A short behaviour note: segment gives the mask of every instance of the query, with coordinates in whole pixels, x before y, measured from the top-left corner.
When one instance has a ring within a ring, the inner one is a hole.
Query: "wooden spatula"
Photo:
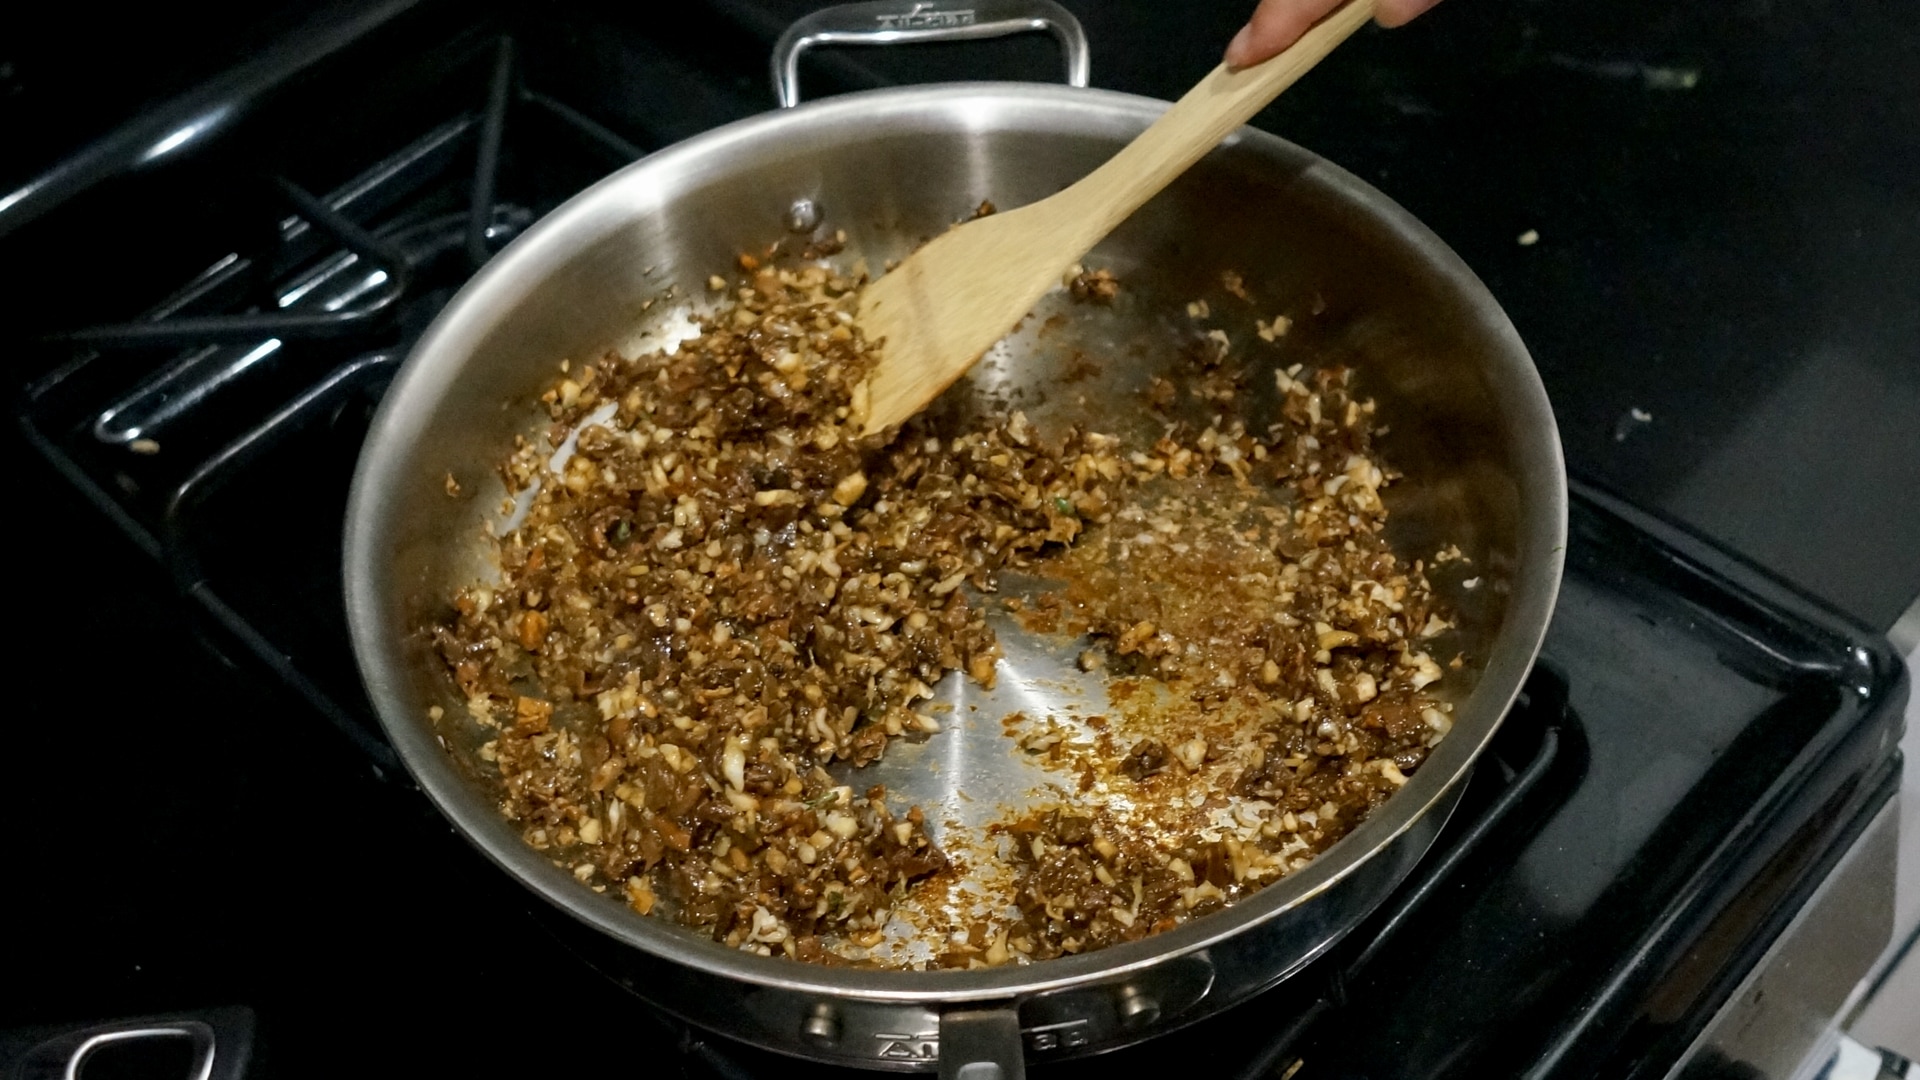
[[[1219,66],[1113,158],[1073,185],[1039,202],[968,222],[935,239],[862,291],[856,319],[867,340],[880,344],[878,365],[855,395],[856,413],[864,406],[864,432],[871,434],[910,418],[959,377],[1015,325],[1064,274],[1117,225],[1281,93],[1374,15],[1375,0],[1353,0],[1315,25],[1291,47],[1269,61],[1235,72]]]

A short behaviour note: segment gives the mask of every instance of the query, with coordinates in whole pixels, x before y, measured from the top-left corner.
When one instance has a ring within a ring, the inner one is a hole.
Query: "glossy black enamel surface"
[[[1450,0],[1400,31],[1362,33],[1254,121],[1353,170],[1425,221],[1484,278],[1523,334],[1554,400],[1570,468],[1690,523],[1884,629],[1920,592],[1920,333],[1920,28],[1899,0],[1677,6],[1650,0],[1538,3],[1521,0]],[[1070,3],[1092,42],[1092,84],[1174,99],[1210,64],[1252,3]],[[1051,78],[1056,64],[1043,37],[1010,49],[953,49],[929,59],[843,50],[840,58],[887,80],[973,77]],[[815,0],[723,0],[739,28],[762,31],[817,5]]]

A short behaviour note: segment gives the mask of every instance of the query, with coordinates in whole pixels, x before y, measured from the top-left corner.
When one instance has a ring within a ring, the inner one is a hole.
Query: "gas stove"
[[[520,231],[599,176],[679,138],[768,107],[756,47],[715,43],[762,24],[728,4],[678,27],[638,26],[586,4],[537,19],[394,4],[300,35],[137,119],[0,200],[0,263],[8,266],[18,426],[37,457],[28,495],[52,508],[50,572],[23,574],[24,611],[56,612],[27,669],[54,685],[33,695],[20,760],[36,762],[7,804],[69,854],[33,875],[29,916],[46,934],[10,944],[12,983],[33,988],[1,1016],[0,1062],[100,1021],[186,1034],[164,1046],[257,1045],[248,1076],[358,1068],[369,1044],[467,1073],[625,1068],[731,1078],[815,1071],[675,1021],[671,987],[635,985],[605,950],[461,845],[408,782],[361,693],[341,612],[340,529],[352,467],[374,405],[413,340],[469,274]],[[1260,998],[1167,1036],[1091,1060],[1034,1066],[1060,1076],[1123,1066],[1244,1076],[1787,1075],[1822,1032],[1816,1022],[1797,1043],[1781,1031],[1833,1010],[1886,942],[1903,671],[1881,638],[1760,569],[1594,483],[1576,477],[1565,583],[1539,665],[1435,848],[1403,887],[1345,940]],[[877,81],[878,70],[830,54],[808,78],[817,93]],[[1835,975],[1820,984],[1766,981],[1793,950],[1815,950]],[[212,891],[234,896],[212,920],[190,913]],[[211,798],[186,791],[214,771],[227,778]],[[179,644],[187,627],[215,663]],[[1029,1031],[1036,1060],[1058,1047]]]

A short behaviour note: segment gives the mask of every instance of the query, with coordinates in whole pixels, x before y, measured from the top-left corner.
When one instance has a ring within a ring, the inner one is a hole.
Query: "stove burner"
[[[248,655],[335,724],[380,767],[397,771],[399,761],[379,736],[346,651],[337,562],[346,478],[332,463],[355,453],[377,399],[408,349],[462,281],[545,212],[607,170],[644,154],[640,147],[522,81],[513,39],[501,36],[492,46],[484,108],[448,119],[323,197],[284,176],[268,172],[258,184],[293,211],[275,221],[262,248],[228,253],[139,319],[49,333],[45,341],[72,350],[72,358],[29,387],[20,406],[21,425],[38,448],[142,547],[166,565],[177,587],[216,632],[215,649]],[[263,578],[259,552],[280,552]],[[273,212],[264,200],[247,208],[264,218]]]

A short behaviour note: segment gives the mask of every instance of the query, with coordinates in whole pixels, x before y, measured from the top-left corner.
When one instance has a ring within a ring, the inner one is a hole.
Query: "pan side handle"
[[[941,1080],[1025,1080],[1024,1048],[1018,1012],[1011,1005],[1001,1008],[945,1011],[940,1017],[938,1070]]]
[[[1087,87],[1090,68],[1088,41],[1078,19],[1054,0],[875,0],[828,7],[811,13],[794,22],[777,41],[772,52],[772,81],[780,107],[789,108],[801,103],[798,67],[801,54],[810,48],[827,45],[876,45],[983,39],[1036,31],[1049,32],[1058,42],[1065,59],[1068,85]]]

